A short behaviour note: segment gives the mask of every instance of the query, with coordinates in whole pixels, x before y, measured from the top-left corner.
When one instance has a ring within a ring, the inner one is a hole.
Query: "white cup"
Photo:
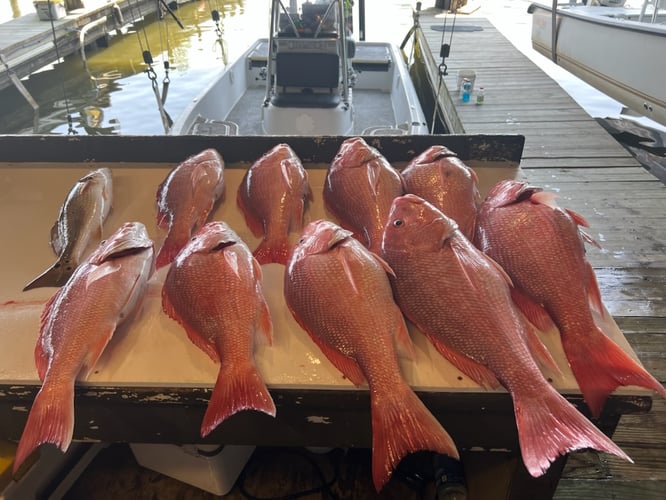
[[[457,86],[456,90],[459,91],[461,90],[463,79],[468,79],[471,83],[471,87],[470,91],[473,91],[475,82],[476,74],[474,70],[458,70],[457,79]]]

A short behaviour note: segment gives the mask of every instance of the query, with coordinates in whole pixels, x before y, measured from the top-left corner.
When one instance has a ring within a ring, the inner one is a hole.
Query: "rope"
[[[64,99],[67,116],[68,128],[68,135],[77,135],[77,131],[73,128],[73,122],[69,107],[69,100],[66,89],[64,77],[63,75],[61,78],[61,83],[62,91]],[[55,49],[57,62],[60,62],[61,57],[60,56],[57,42],[57,38],[55,30],[55,25],[54,21],[53,16],[49,15],[52,33],[54,47]],[[47,4],[50,15],[51,11],[52,4],[51,0],[47,0]]]
[[[221,17],[217,2],[215,1],[214,9],[209,3],[210,13],[211,11],[211,17],[215,24],[215,33],[217,37],[216,41],[213,44],[213,48],[219,44],[222,60],[225,67],[228,63],[227,53],[225,49],[223,35],[223,29],[220,24]]]
[[[442,57],[442,61],[438,67],[438,79],[437,90],[435,94],[435,98],[431,123],[431,128],[430,133],[433,134],[435,126],[435,121],[438,111],[438,104],[444,76],[448,75],[448,68],[444,61],[449,55],[452,44],[453,34],[455,30],[455,24],[457,17],[457,9],[454,13],[449,42],[448,46],[444,42],[445,38],[446,26],[448,18],[448,10],[445,15],[440,46],[440,56]]]

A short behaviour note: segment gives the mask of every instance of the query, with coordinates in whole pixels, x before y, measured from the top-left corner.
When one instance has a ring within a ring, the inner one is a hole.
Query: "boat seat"
[[[284,51],[276,54],[276,83],[277,91],[271,102],[277,107],[317,107],[328,108],[337,106],[340,102],[340,96],[338,92],[340,73],[340,60],[338,54],[332,53],[317,53]]]

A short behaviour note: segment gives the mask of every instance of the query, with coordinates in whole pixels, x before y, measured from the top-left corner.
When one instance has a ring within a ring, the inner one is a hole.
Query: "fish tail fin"
[[[276,413],[275,404],[262,378],[255,365],[249,362],[241,364],[225,363],[223,360],[214,389],[201,425],[201,436],[205,437],[216,428],[219,424],[232,415],[242,410],[251,409],[263,412],[274,417]]]
[[[564,351],[586,402],[593,417],[599,416],[607,398],[617,387],[622,386],[634,385],[653,390],[666,398],[666,390],[662,384],[645,370],[637,361],[632,358],[600,330],[596,326],[590,335],[586,337],[586,349],[581,349],[580,341],[573,346],[574,339],[569,339],[567,335],[562,336]]]
[[[13,466],[14,475],[29,455],[43,443],[51,443],[57,446],[64,452],[68,449],[72,439],[74,424],[74,386],[61,387],[56,390],[46,384],[38,393],[30,410],[26,424],[18,445]]]
[[[520,446],[524,465],[533,477],[539,477],[545,473],[553,461],[561,455],[577,450],[590,448],[615,455],[632,463],[632,459],[596,427],[580,412],[548,384],[548,391],[541,391],[540,396],[516,397],[514,403]]]
[[[400,384],[385,394],[378,395],[371,390],[372,416],[372,474],[375,487],[378,493],[389,480],[393,472],[404,456],[421,450],[439,453],[458,459],[459,455],[453,440],[437,420],[406,383]]]
[[[254,256],[260,264],[276,263],[286,265],[291,248],[289,242],[286,238],[272,240],[264,239],[261,241],[253,253]]]
[[[76,266],[65,262],[61,259],[58,259],[54,264],[27,284],[23,289],[23,291],[43,287],[60,287],[64,285],[75,271]]]

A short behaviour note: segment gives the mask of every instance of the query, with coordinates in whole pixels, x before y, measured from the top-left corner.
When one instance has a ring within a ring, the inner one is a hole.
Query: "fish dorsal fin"
[[[589,228],[590,227],[588,221],[580,214],[572,210],[568,209],[564,209],[567,214],[574,220],[577,225]]]
[[[543,191],[536,191],[531,193],[530,197],[530,201],[536,204],[542,204],[550,207],[555,209],[559,208],[556,202],[557,197],[556,193]]]
[[[578,231],[580,235],[584,242],[586,242],[596,247],[597,248],[601,249],[601,245],[591,236],[586,232],[580,229]]]

